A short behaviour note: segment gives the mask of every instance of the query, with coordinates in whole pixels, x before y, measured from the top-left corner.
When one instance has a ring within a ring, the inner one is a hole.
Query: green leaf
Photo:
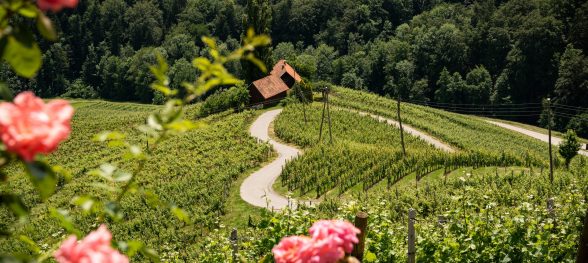
[[[35,161],[31,162],[26,162],[25,165],[27,169],[30,178],[33,184],[39,192],[42,200],[45,200],[54,193],[56,189],[57,179],[56,173],[51,169],[53,168],[46,163],[41,161]]]
[[[149,206],[153,208],[157,208],[161,203],[161,202],[158,196],[154,193],[150,191],[146,191],[144,194],[145,201]]]
[[[42,56],[41,51],[38,45],[35,41],[31,32],[27,30],[15,30],[15,33],[6,37],[4,41],[4,47],[2,55],[3,59],[7,61],[19,76],[30,78],[34,76],[40,68],[42,63]]]
[[[166,126],[168,128],[175,131],[183,133],[194,129],[200,128],[205,126],[203,122],[194,122],[187,120],[182,120],[180,121],[176,121]]]
[[[97,141],[102,142],[114,140],[123,140],[125,137],[125,135],[119,132],[103,132],[99,134],[95,136],[94,135],[94,140]]]
[[[190,224],[191,222],[189,215],[182,209],[175,206],[172,206],[171,208],[171,212],[181,221],[187,224]]]
[[[59,221],[61,227],[63,227],[68,233],[72,233],[79,237],[83,236],[82,235],[80,231],[74,226],[67,210],[61,209],[50,208],[50,212],[51,216]]]
[[[204,71],[208,69],[211,65],[212,64],[208,59],[201,57],[194,59],[192,63],[194,67],[198,68],[199,70]]]
[[[51,41],[55,41],[57,38],[57,34],[51,20],[41,12],[40,13],[39,11],[36,25],[39,32],[44,38]]]
[[[160,92],[167,97],[176,95],[179,92],[176,90],[170,89],[169,87],[155,83],[150,86],[155,90],[159,91]]]
[[[369,251],[368,250],[364,258],[365,263],[366,262],[375,262],[377,261],[377,257],[376,254],[373,253]]]
[[[131,173],[119,171],[120,172],[115,173],[114,176],[114,181],[117,182],[126,182],[132,179],[133,175]]]
[[[161,121],[159,117],[155,115],[150,115],[147,120],[147,125],[155,130],[159,131],[163,130],[162,122]]]
[[[9,194],[0,194],[0,203],[1,205],[5,205],[18,217],[22,219],[27,217],[29,213],[29,210],[24,203],[21,198],[15,195]]]
[[[5,82],[0,82],[0,99],[11,102],[13,99],[13,95],[12,91]]]
[[[262,61],[255,57],[253,53],[252,53],[248,55],[247,54],[246,59],[254,64],[263,72],[267,72],[267,69],[265,65]]]
[[[151,260],[149,261],[156,262],[160,262],[160,259],[156,251],[150,248],[144,247],[141,250],[141,254],[145,256]]]
[[[87,174],[94,176],[98,176],[104,178],[109,181],[114,181],[113,177],[113,173],[117,170],[117,167],[107,163],[105,163],[100,165],[99,169],[92,170]]]
[[[132,240],[127,242],[121,241],[120,240],[117,244],[119,248],[123,251],[131,258],[139,252],[144,246],[144,244],[140,241],[136,240]]]
[[[204,36],[201,39],[203,43],[204,43],[209,47],[214,50],[216,49],[216,41],[212,38]]]
[[[18,9],[18,13],[23,16],[29,18],[33,18],[38,17],[36,16],[42,12],[39,12],[36,6],[31,3],[25,3],[19,8]]]
[[[120,211],[120,207],[117,203],[113,202],[107,202],[104,207],[104,210],[106,214],[116,221],[117,221],[121,220],[124,216],[121,210]]]
[[[72,202],[73,204],[78,206],[82,208],[84,212],[88,212],[91,211],[95,203],[95,200],[92,198],[88,196],[81,196],[73,199]]]
[[[39,254],[41,251],[40,247],[31,239],[28,237],[23,235],[19,235],[19,240],[26,244],[30,251],[34,253],[35,254]]]

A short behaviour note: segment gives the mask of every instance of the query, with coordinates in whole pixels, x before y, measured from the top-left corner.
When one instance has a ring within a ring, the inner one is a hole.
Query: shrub
[[[243,83],[234,87],[230,88],[226,90],[222,90],[218,91],[206,99],[203,104],[200,110],[200,116],[205,116],[227,110],[231,109],[240,110],[244,108],[249,102],[250,96],[247,88]]]
[[[579,136],[584,138],[588,138],[588,112],[577,115],[570,120],[566,128],[569,129],[574,130],[577,134]]]
[[[65,93],[61,95],[61,97],[68,98],[91,99],[93,99],[98,98],[98,94],[94,88],[90,86],[85,84],[81,79],[77,79],[70,85],[66,88],[66,92]]]
[[[575,132],[572,130],[568,130],[564,136],[564,140],[559,146],[559,152],[561,156],[565,158],[566,167],[569,167],[569,165],[573,157],[574,157],[578,154],[577,153],[581,146],[579,142]]]

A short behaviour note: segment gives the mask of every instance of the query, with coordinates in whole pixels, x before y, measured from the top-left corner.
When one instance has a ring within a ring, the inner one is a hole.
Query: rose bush
[[[28,162],[33,161],[37,154],[47,154],[52,152],[57,149],[58,144],[67,138],[71,131],[71,121],[74,111],[73,107],[66,100],[54,100],[46,104],[31,92],[22,92],[15,98],[13,103],[5,102],[0,104],[0,138],[6,147],[7,151],[17,154],[24,160]]]
[[[54,254],[55,259],[60,263],[127,263],[129,262],[128,258],[111,247],[111,242],[112,236],[105,225],[101,225],[97,230],[90,233],[82,240],[78,242],[77,237],[73,235],[63,242],[59,249]]]
[[[56,12],[60,11],[64,8],[74,8],[78,5],[78,0],[38,0],[37,3],[40,9],[45,11],[50,10],[54,12]]]
[[[352,224],[348,222],[340,220],[322,220],[314,223],[309,230],[311,237],[299,236],[292,236],[284,238],[272,249],[275,261],[279,263],[301,263],[305,262],[318,263],[332,263],[337,262],[345,257],[345,253],[351,253],[353,249],[353,245],[358,243],[357,235],[361,232]]]

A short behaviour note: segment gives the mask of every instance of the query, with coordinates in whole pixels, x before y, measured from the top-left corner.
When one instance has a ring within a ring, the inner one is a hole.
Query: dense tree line
[[[255,52],[257,56],[268,65],[284,57],[306,78],[312,81],[322,80],[350,87],[422,102],[466,104],[515,104],[540,102],[542,98],[553,97],[555,102],[575,107],[588,108],[588,1],[582,0],[276,0],[88,0],[81,2],[76,10],[55,15],[61,38],[57,43],[41,43],[45,51],[43,69],[32,82],[15,77],[5,65],[0,70],[0,75],[15,90],[30,89],[45,97],[62,96],[98,97],[112,100],[159,101],[148,85],[152,80],[146,65],[154,63],[156,51],[165,56],[170,64],[172,82],[180,89],[180,82],[193,80],[199,74],[190,66],[193,56],[207,53],[200,40],[201,35],[216,36],[221,42],[221,51],[237,47],[248,26],[273,37],[273,47]],[[232,72],[249,81],[263,75],[248,63],[235,63],[229,68]],[[581,126],[585,116],[575,120]],[[565,113],[576,116],[581,110]]]

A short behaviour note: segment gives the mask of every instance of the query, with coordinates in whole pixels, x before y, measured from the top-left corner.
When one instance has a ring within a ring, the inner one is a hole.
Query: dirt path
[[[485,121],[487,122],[509,130],[515,131],[540,140],[544,142],[548,142],[549,140],[548,135],[529,130],[519,127],[504,123],[494,121],[486,120]],[[552,145],[558,145],[563,141],[561,138],[555,137],[552,136]],[[588,152],[584,150],[580,150],[579,153],[583,155],[588,156]]]
[[[269,164],[255,172],[245,179],[240,188],[240,192],[241,198],[251,205],[262,207],[272,210],[279,210],[289,206],[294,209],[297,205],[295,200],[284,197],[274,191],[272,186],[281,173],[286,161],[297,157],[301,152],[299,149],[279,143],[271,139],[269,135],[269,129],[270,125],[274,120],[282,111],[282,109],[277,109],[266,112],[259,116],[251,126],[249,131],[252,136],[263,142],[269,142],[278,154],[278,158]]]
[[[300,149],[277,142],[269,137],[269,131],[270,125],[282,111],[282,109],[277,109],[266,112],[259,116],[251,126],[249,131],[252,136],[263,142],[269,142],[278,154],[278,158],[269,164],[258,170],[245,179],[240,188],[240,195],[243,200],[254,206],[267,208],[271,210],[279,210],[289,206],[294,209],[297,207],[297,201],[283,196],[274,191],[272,187],[275,181],[281,173],[286,161],[290,160],[301,154]],[[408,133],[418,137],[438,148],[450,152],[456,151],[446,144],[430,136],[407,125],[403,125],[404,130]],[[400,125],[394,120],[363,112],[354,111],[363,116],[369,116],[387,124],[398,127]],[[317,203],[316,199],[313,203]]]
[[[411,127],[403,123],[403,130],[406,132],[423,140],[437,148],[451,153],[456,151],[453,148],[446,144],[427,134]],[[354,111],[363,116],[369,116],[380,121],[396,127],[400,126],[396,120],[385,118],[381,116],[372,114],[366,112]]]

